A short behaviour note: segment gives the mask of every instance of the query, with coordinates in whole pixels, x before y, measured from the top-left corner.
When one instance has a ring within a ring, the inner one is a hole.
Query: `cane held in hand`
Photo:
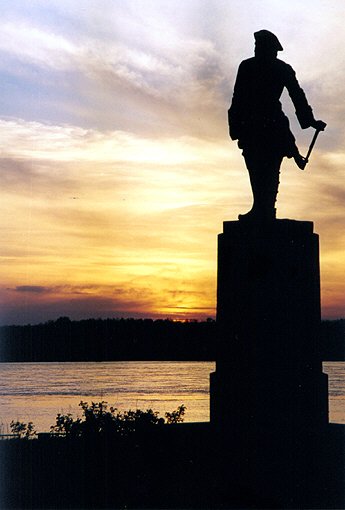
[[[313,137],[308,150],[306,157],[304,158],[302,163],[298,165],[301,170],[304,170],[309,160],[310,155],[314,146],[319,133],[324,130],[327,124],[320,120],[315,122],[315,126],[314,126],[316,130]]]

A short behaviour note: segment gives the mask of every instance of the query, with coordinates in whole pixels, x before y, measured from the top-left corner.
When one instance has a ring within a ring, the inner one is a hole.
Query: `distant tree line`
[[[345,319],[340,319],[338,320],[332,320],[322,321],[321,325],[320,344],[320,348],[321,356],[323,360],[336,361],[345,361]]]
[[[91,319],[72,322],[68,317],[62,317],[56,320],[36,325],[14,326],[4,326],[0,328],[0,362],[29,361],[77,361],[164,360],[212,361],[216,359],[216,322],[211,319],[201,322],[196,321],[182,322],[168,320],[134,319]],[[323,360],[345,360],[345,318],[334,321],[323,321],[321,326],[320,343],[321,356]]]
[[[215,321],[210,319],[204,322],[191,321],[187,322],[177,322],[169,320],[134,319],[92,319],[77,321],[72,321],[67,317],[62,317],[54,321],[50,321],[36,325],[14,326],[5,326],[0,328],[0,361],[87,361],[130,360],[214,360]]]

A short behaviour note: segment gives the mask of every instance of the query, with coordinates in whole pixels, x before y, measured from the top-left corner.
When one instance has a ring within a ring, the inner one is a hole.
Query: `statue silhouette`
[[[230,137],[234,140],[238,140],[238,146],[243,150],[243,154],[250,178],[253,196],[253,207],[248,213],[239,216],[240,220],[254,220],[267,221],[274,220],[276,215],[275,204],[278,191],[280,166],[284,157],[293,158],[300,169],[304,169],[307,160],[300,155],[289,125],[289,121],[283,112],[279,99],[285,86],[288,91],[295,108],[297,118],[302,128],[314,127],[317,131],[325,130],[326,124],[320,120],[315,120],[312,109],[308,103],[305,95],[296,78],[295,73],[291,66],[277,58],[277,52],[283,49],[277,37],[266,29],[254,33],[255,43],[255,56],[240,63],[235,84],[231,107],[228,112],[229,128]]]

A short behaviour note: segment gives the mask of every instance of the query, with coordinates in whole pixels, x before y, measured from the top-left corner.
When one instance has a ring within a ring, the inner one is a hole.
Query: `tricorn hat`
[[[254,37],[256,42],[265,46],[271,47],[271,48],[277,50],[275,51],[280,51],[284,50],[278,39],[273,33],[267,30],[261,30],[254,33]]]

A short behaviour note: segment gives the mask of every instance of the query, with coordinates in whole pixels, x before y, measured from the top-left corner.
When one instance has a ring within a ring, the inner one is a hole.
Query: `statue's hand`
[[[304,170],[308,162],[309,161],[298,153],[297,153],[293,156],[295,161],[295,162],[299,169]]]
[[[321,120],[315,120],[311,127],[315,128],[318,131],[324,131],[324,130],[327,125],[326,123]]]
[[[237,140],[239,138],[238,133],[234,127],[230,127],[229,125],[229,135],[232,140]]]

